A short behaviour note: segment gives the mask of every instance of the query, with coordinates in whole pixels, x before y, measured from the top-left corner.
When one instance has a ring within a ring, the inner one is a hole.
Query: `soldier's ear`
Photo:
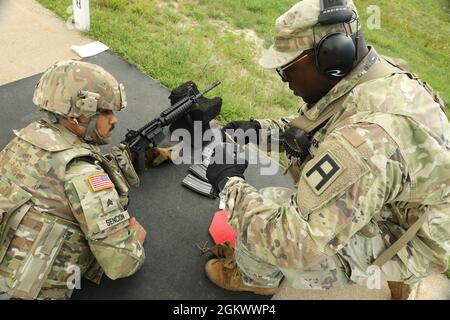
[[[81,115],[77,118],[73,118],[75,122],[73,123],[78,124],[88,124],[90,122],[90,118],[87,117],[83,115]]]

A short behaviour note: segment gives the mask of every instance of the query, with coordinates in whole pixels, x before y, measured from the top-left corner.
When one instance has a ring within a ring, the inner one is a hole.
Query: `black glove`
[[[255,144],[259,144],[259,131],[261,130],[261,126],[259,122],[254,120],[248,121],[234,121],[227,124],[222,128],[222,132],[231,131],[235,131],[239,129],[243,130],[245,135],[244,144],[248,144],[250,142]],[[227,132],[231,135],[235,142],[240,142],[244,139],[239,139],[238,132],[233,133]],[[224,141],[228,141],[226,139],[224,133]]]
[[[245,178],[243,174],[248,166],[248,162],[242,158],[238,158],[236,150],[238,146],[236,145],[223,143],[219,145],[214,149],[214,153],[211,159],[209,166],[207,167],[206,176],[213,188],[218,193],[223,189],[228,179],[226,178],[235,177]]]

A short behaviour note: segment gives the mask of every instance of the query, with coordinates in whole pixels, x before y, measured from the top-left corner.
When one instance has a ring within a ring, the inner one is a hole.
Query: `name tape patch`
[[[90,185],[92,190],[95,192],[106,189],[113,188],[114,185],[111,180],[107,174],[100,174],[92,176],[91,176],[87,179]]]
[[[310,187],[313,189],[316,194],[320,195],[343,171],[343,166],[339,164],[337,160],[328,152],[321,158],[314,165],[308,172],[306,172],[305,178]]]
[[[97,224],[99,227],[100,231],[102,231],[118,224],[129,219],[130,217],[127,211],[123,211],[111,217],[109,217],[97,222]]]

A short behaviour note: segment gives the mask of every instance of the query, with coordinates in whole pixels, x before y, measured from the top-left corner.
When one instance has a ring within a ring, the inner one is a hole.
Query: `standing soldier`
[[[436,93],[416,76],[387,61],[365,44],[356,9],[352,1],[303,0],[277,19],[274,45],[261,58],[260,63],[264,68],[275,69],[294,93],[306,102],[300,109],[301,114],[277,120],[241,121],[229,123],[225,129],[258,130],[261,140],[267,138],[260,129],[277,129],[283,132],[285,150],[289,159],[289,169],[296,183],[296,190],[273,188],[257,190],[242,179],[246,166],[241,164],[210,164],[207,175],[212,185],[221,191],[221,198],[230,214],[229,221],[237,233],[236,249],[233,254],[222,254],[206,263],[206,274],[218,286],[231,290],[268,294],[275,293],[283,276],[295,287],[328,289],[337,284],[358,284],[370,286],[374,276],[388,281],[394,299],[405,297],[410,285],[429,275],[447,270],[450,241],[450,126],[444,112],[444,105]]]
[[[14,131],[16,136],[0,153],[0,297],[6,299],[10,298],[31,299],[69,299],[72,293],[75,277],[81,275],[99,284],[103,272],[112,279],[130,276],[140,268],[146,258],[143,246],[146,235],[144,228],[127,211],[129,186],[138,186],[139,180],[130,162],[129,152],[122,146],[112,148],[111,154],[103,156],[98,145],[109,143],[117,120],[114,113],[126,107],[125,89],[112,75],[99,66],[83,62],[65,61],[51,66],[43,75],[36,87],[33,102],[45,112],[47,116],[19,131]]]

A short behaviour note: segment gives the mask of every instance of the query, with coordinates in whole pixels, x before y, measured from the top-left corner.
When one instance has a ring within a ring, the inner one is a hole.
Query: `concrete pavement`
[[[53,13],[35,1],[33,0],[1,0],[0,11],[1,48],[0,53],[0,85],[24,78],[42,72],[53,63],[56,61],[66,59],[79,59],[78,55],[70,49],[71,45],[81,45],[91,42],[92,40],[84,36],[79,32],[75,30],[69,30],[64,22]]]
[[[374,289],[372,290],[358,285],[350,286],[344,288],[340,287],[327,290],[298,290],[293,288],[286,283],[283,283],[280,290],[273,298],[275,300],[354,300],[390,300],[390,292],[386,282],[383,282],[380,290]],[[438,274],[427,278],[414,287],[407,300],[450,300],[450,281],[443,275]]]

